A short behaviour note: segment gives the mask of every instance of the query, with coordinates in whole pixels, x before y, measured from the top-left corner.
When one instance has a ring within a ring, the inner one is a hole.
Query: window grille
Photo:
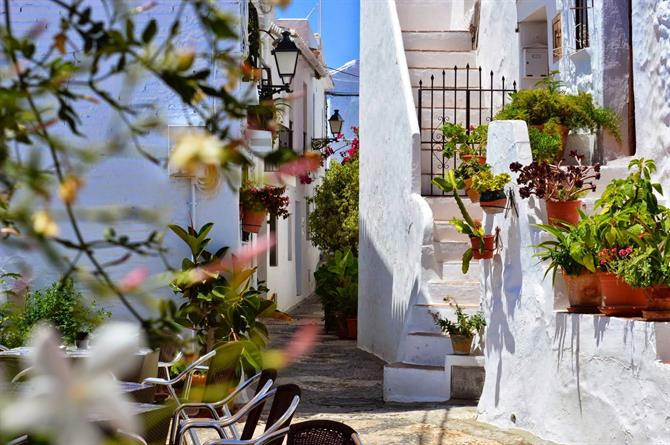
[[[592,6],[592,1],[586,0],[575,0],[574,6],[575,24],[575,46],[576,50],[584,49],[589,47],[589,24],[588,11]]]

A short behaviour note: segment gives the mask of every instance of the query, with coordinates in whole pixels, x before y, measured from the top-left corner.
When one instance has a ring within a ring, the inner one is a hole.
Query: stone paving
[[[383,361],[356,348],[356,341],[340,340],[335,335],[321,334],[314,350],[287,369],[280,371],[278,383],[294,383],[300,386],[303,393],[294,422],[312,419],[328,419],[344,422],[358,431],[365,445],[551,445],[544,441],[522,431],[501,429],[476,421],[476,406],[450,403],[410,404],[383,403],[382,396]],[[301,325],[314,323],[321,324],[322,310],[316,298],[309,298],[290,313],[293,319],[289,321],[267,320],[272,347],[282,348]],[[209,433],[203,433],[201,439],[214,439]]]
[[[357,349],[355,341],[339,340],[336,336],[323,334],[313,352],[279,374],[279,383],[296,383],[302,388],[302,397],[295,421],[311,419],[329,419],[345,422],[359,432],[365,445],[383,445],[502,444],[550,444],[522,431],[500,429],[476,421],[476,407],[444,403],[416,404],[412,405],[384,403],[382,399],[382,384],[383,362],[372,355]],[[316,298],[310,298],[291,312],[293,320],[268,322],[273,347],[282,347],[300,325],[311,323],[321,323],[322,311]]]

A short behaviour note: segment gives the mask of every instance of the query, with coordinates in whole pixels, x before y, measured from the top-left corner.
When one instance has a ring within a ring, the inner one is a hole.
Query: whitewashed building
[[[117,234],[127,234],[131,240],[147,236],[152,230],[167,231],[164,244],[169,250],[168,260],[174,268],[180,267],[181,259],[189,255],[188,246],[166,229],[167,224],[199,227],[210,222],[215,223],[210,235],[213,250],[225,246],[235,249],[242,245],[239,208],[238,184],[232,184],[210,170],[188,175],[170,168],[167,160],[176,135],[190,126],[198,126],[198,117],[184,112],[178,97],[172,94],[158,81],[148,76],[139,80],[129,101],[156,104],[163,126],[141,140],[144,149],[162,162],[157,166],[142,158],[130,144],[121,152],[100,154],[99,162],[83,177],[85,185],[76,204],[81,209],[97,209],[116,206],[130,209],[129,217],[114,223]],[[302,264],[291,271],[271,267],[259,270],[259,278],[267,280],[278,295],[280,307],[287,308],[295,304],[297,295],[308,295],[312,276],[302,271],[313,270],[317,254],[305,239],[305,187],[294,183],[289,188],[291,219],[279,222],[277,230],[280,264]],[[324,123],[323,92],[329,85],[329,76],[320,59],[311,49],[316,47],[314,36],[299,28],[293,36],[302,45],[298,73],[293,83],[294,91],[306,91],[310,96],[306,109],[301,106],[302,100],[295,96],[291,120],[296,122],[295,150],[303,154],[303,130],[306,138],[322,136]],[[250,10],[258,12],[262,30],[268,30],[272,24],[274,3],[268,0],[218,0],[216,5],[237,18],[235,30],[240,37],[230,45],[231,55],[244,61],[249,55]],[[22,271],[29,272],[33,288],[47,287],[60,276],[40,255],[27,252],[18,252],[0,243],[0,271]],[[104,145],[118,137],[114,129],[122,127],[112,110],[100,104],[87,103],[79,110],[82,121],[81,132],[86,135],[89,146]],[[19,0],[12,2],[15,33],[25,34],[38,23],[54,24],[54,31],[63,11],[59,7],[43,8],[39,2]],[[165,38],[176,12],[173,1],[159,0],[135,17],[138,33],[154,18],[159,24],[157,39]],[[235,138],[247,137],[252,150],[262,154],[277,148],[269,133],[248,131],[247,118],[230,121],[230,137]],[[112,278],[119,279],[136,267],[146,267],[151,274],[165,272],[165,264],[157,257],[135,257],[112,270]],[[186,49],[203,50],[204,41],[199,26],[188,26],[178,41]],[[243,101],[253,103],[258,100],[257,82],[238,82],[236,94]],[[102,239],[107,225],[84,221],[82,227],[85,239]],[[52,209],[64,238],[72,237],[64,212],[56,200]],[[275,73],[277,68],[270,52],[272,40],[264,33],[260,34],[265,62]],[[116,260],[124,253],[116,249],[106,249],[97,257],[101,263]],[[116,318],[128,318],[126,310],[111,299],[100,303],[111,308]],[[159,218],[149,223],[136,218],[138,208],[156,212]],[[222,68],[213,62],[211,67],[214,81],[224,84],[227,80]],[[39,38],[38,53],[53,43],[53,33],[47,31]],[[194,21],[189,8],[184,8],[183,24]],[[260,172],[264,170],[261,159],[254,158]],[[104,14],[104,8],[97,6],[93,14]],[[275,26],[273,37],[278,38],[281,30]],[[78,58],[78,54],[69,52],[66,57]],[[173,295],[166,285],[164,296]],[[276,76],[273,83],[281,84]],[[322,77],[317,81],[314,72]]]
[[[270,219],[262,229],[262,233],[273,233],[277,243],[262,257],[258,259],[258,279],[266,282],[271,297],[276,299],[279,310],[288,310],[314,291],[314,275],[321,252],[310,242],[307,226],[309,207],[308,199],[325,170],[321,169],[310,175],[314,182],[308,184],[295,177],[283,177],[289,199],[289,216],[285,219]],[[280,30],[289,30],[301,53],[291,86],[292,92],[279,94],[276,98],[281,110],[278,134],[272,148],[289,148],[301,155],[312,150],[312,139],[327,138],[327,109],[326,92],[333,87],[332,79],[323,59],[321,42],[312,30],[307,19],[277,19],[267,25],[271,32],[278,34]],[[257,177],[271,178],[273,168],[258,164],[255,173]],[[266,54],[266,64],[273,64],[271,56]]]
[[[532,246],[542,238],[534,225],[542,220],[544,212],[517,198],[518,217],[499,215],[482,218],[488,231],[500,229],[503,248],[491,261],[482,261],[463,277],[456,265],[468,241],[454,233],[444,220],[459,213],[449,198],[440,198],[430,186],[430,178],[442,170],[433,148],[434,130],[446,119],[465,123],[467,105],[464,93],[453,94],[452,86],[472,92],[469,107],[484,121],[500,107],[500,95],[479,96],[479,90],[527,88],[555,68],[568,89],[590,91],[598,103],[614,109],[621,118],[623,139],[621,144],[606,136],[570,134],[569,143],[605,163],[600,191],[610,178],[623,176],[630,155],[656,159],[659,166],[658,179],[668,188],[670,137],[670,88],[667,61],[670,51],[670,4],[643,0],[485,1],[390,0],[361,3],[361,151],[359,346],[386,360],[384,394],[388,401],[442,401],[451,397],[450,345],[433,324],[428,312],[450,313],[444,298],[450,297],[469,310],[484,309],[488,321],[483,357],[471,359],[465,366],[485,366],[486,376],[479,405],[480,419],[502,426],[524,428],[544,438],[565,443],[664,443],[669,426],[664,406],[670,402],[669,325],[591,315],[569,315],[555,311],[565,307],[564,297],[551,286],[551,280],[543,281],[544,267],[537,264]],[[508,170],[511,161],[530,161],[527,129],[522,122],[499,122],[489,126],[488,160],[497,172]],[[452,94],[436,95],[427,90],[432,88]],[[591,205],[596,195],[585,199]]]

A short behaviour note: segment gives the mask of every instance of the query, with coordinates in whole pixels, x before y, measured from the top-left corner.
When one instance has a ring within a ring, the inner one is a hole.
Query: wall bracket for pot
[[[509,214],[510,210],[513,210],[514,213],[517,218],[519,217],[518,210],[516,203],[515,196],[516,196],[512,188],[508,188],[507,191],[507,202],[508,204],[505,210],[504,214],[504,218],[507,219]]]

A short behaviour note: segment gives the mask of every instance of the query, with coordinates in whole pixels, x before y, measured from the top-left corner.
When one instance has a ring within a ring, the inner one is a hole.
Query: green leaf
[[[468,272],[470,263],[473,257],[473,253],[472,248],[468,248],[463,255],[462,260],[462,273],[465,274]]]
[[[142,33],[142,43],[146,44],[150,43],[155,36],[158,30],[158,27],[156,19],[151,19],[149,23],[146,26]]]

